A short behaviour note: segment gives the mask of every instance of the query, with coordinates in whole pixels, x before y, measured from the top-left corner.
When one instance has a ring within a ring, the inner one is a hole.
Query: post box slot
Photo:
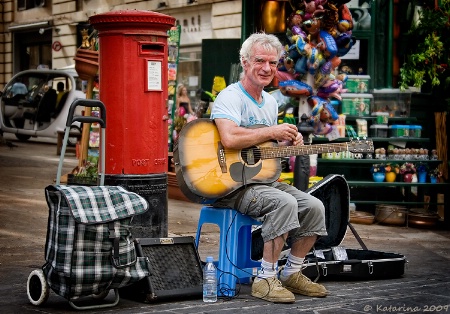
[[[163,45],[149,44],[141,44],[141,53],[144,54],[164,54],[164,47]]]

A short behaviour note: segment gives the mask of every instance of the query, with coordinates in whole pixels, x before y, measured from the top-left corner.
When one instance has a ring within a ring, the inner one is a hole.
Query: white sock
[[[300,271],[303,263],[304,262],[304,258],[294,256],[291,254],[289,254],[287,261],[284,268],[280,275],[281,279],[285,280],[286,279],[291,275]]]
[[[262,258],[261,267],[261,268],[258,273],[257,278],[256,277],[254,281],[257,282],[262,279],[266,279],[271,277],[275,277],[277,272],[278,264],[277,262],[274,263],[268,262],[263,259]]]

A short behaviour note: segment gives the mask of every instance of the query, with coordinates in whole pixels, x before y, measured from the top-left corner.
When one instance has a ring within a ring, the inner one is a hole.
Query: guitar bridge
[[[219,140],[218,147],[218,152],[217,154],[218,158],[218,162],[220,166],[222,173],[227,173],[227,169],[225,153],[224,148],[220,141]]]

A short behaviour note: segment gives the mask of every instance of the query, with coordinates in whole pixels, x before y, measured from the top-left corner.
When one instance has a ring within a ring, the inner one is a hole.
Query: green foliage
[[[98,157],[94,156],[88,156],[87,161],[85,161],[83,165],[79,170],[79,172],[75,175],[79,177],[96,178],[98,177]]]
[[[400,70],[400,89],[404,90],[410,86],[420,87],[428,82],[433,88],[442,84],[444,88],[450,87],[450,70],[449,66],[450,60],[450,36],[448,36],[450,29],[450,0],[441,0],[439,8],[434,8],[435,1],[423,1],[422,11],[420,10],[418,23],[412,26],[408,34],[411,39],[419,42],[419,44],[414,46]]]

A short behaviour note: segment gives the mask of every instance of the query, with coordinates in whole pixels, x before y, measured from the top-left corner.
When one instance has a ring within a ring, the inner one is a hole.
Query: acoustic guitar
[[[176,176],[180,188],[187,198],[195,202],[205,204],[210,203],[235,191],[245,185],[259,183],[270,183],[275,181],[279,178],[281,171],[281,157],[347,151],[358,153],[374,152],[373,142],[369,140],[353,140],[348,142],[312,145],[292,146],[278,146],[276,142],[269,141],[259,145],[239,150],[225,149],[221,143],[219,132],[214,122],[209,119],[198,119],[186,124],[180,132],[177,144],[174,148],[174,159]]]

